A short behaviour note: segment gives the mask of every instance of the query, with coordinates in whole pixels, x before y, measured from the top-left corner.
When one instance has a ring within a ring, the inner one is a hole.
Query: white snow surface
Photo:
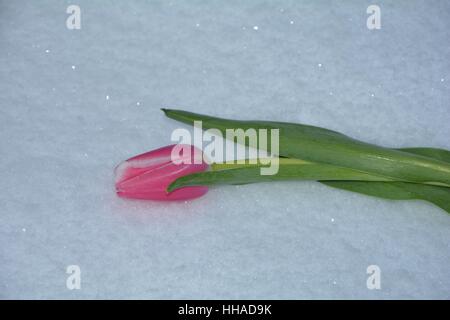
[[[366,141],[392,147],[430,146],[450,149],[450,3],[445,1],[376,1],[381,9],[381,30],[369,30],[366,25],[368,1],[5,1],[0,1],[0,169],[0,298],[74,299],[87,298],[198,298],[311,299],[359,298],[363,299],[450,298],[450,215],[429,203],[417,201],[389,201],[333,189],[315,182],[294,182],[214,187],[201,199],[177,203],[123,200],[114,193],[114,167],[126,158],[169,144],[171,131],[184,126],[165,117],[159,108],[167,107],[231,118],[289,121],[326,127]],[[77,3],[81,9],[81,30],[66,29],[66,7]],[[81,289],[69,290],[66,286],[68,265],[78,265],[81,270]],[[381,289],[369,290],[366,285],[368,265],[378,265],[381,271]]]

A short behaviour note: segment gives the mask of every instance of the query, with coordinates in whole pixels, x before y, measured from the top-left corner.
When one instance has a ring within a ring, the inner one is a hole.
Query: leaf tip
[[[169,185],[166,190],[167,193],[171,193],[172,192],[179,187],[176,179],[175,181],[174,181],[171,183]]]

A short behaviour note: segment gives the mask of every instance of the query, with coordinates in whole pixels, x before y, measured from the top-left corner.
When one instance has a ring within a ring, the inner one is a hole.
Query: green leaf
[[[445,162],[449,164],[450,164],[450,151],[444,149],[434,148],[417,147],[415,148],[404,148],[396,149],[401,151],[415,154],[431,158]]]
[[[354,140],[339,133],[325,129],[308,126],[282,123],[226,120],[188,113],[183,111],[165,110],[168,116],[190,124],[194,120],[202,120],[204,128],[216,128],[223,131],[229,128],[281,128],[280,139],[284,141],[283,147],[280,146],[280,156],[301,155],[295,149],[306,145],[319,158],[322,153],[314,149],[326,148],[326,152],[336,154],[335,147],[330,141],[334,141],[341,150],[337,153],[339,157],[335,163],[354,164],[355,168],[325,163],[292,158],[280,158],[280,169],[277,175],[269,176],[261,176],[260,171],[261,165],[253,165],[219,164],[213,165],[213,171],[194,174],[177,179],[169,186],[168,192],[184,186],[194,185],[239,184],[267,181],[292,180],[315,180],[332,187],[387,199],[402,200],[418,199],[431,202],[450,213],[450,191],[449,187],[406,182],[413,177],[421,176],[422,182],[444,184],[448,178],[440,179],[435,176],[440,174],[445,176],[450,165],[450,151],[436,148],[413,148],[391,149],[370,145]],[[368,154],[372,156],[375,164],[368,169],[361,165],[361,159],[367,160]],[[295,142],[282,137],[286,132],[292,136],[298,136],[297,148]],[[420,175],[408,174],[405,169],[421,171]],[[389,161],[393,163],[385,166],[384,161]],[[434,178],[423,179],[428,174]],[[377,156],[382,165],[376,163]],[[341,152],[347,148],[347,155]],[[354,156],[358,161],[351,161]],[[376,171],[381,168],[387,169]],[[341,160],[346,157],[350,159]]]
[[[450,188],[428,185],[411,183],[397,182],[377,182],[355,181],[318,181],[324,184],[332,187],[345,190],[382,198],[394,200],[423,200],[428,201],[436,205],[450,213]]]
[[[393,181],[387,182],[385,178],[368,174],[347,168],[341,168],[323,164],[311,163],[296,159],[280,159],[280,163],[279,172],[275,175],[260,175],[260,165],[219,165],[220,170],[216,171],[215,170],[188,175],[175,180],[168,188],[168,193],[180,187],[200,185],[213,185],[232,184],[236,185],[260,182],[280,181],[289,180],[316,180],[328,186],[349,191],[357,192],[362,194],[395,200],[410,200],[415,199],[428,201],[440,207],[450,213],[450,188],[421,184]],[[343,178],[346,181],[335,181]]]
[[[318,181],[324,184],[332,187],[345,190],[382,198],[394,200],[409,200],[416,199],[428,201],[450,213],[450,188],[445,187],[431,186],[420,184],[397,182],[377,182],[355,181]],[[426,156],[444,161],[450,163],[450,152],[444,149],[430,148],[403,148],[401,150]]]
[[[235,184],[245,184],[259,182],[294,180],[342,180],[365,181],[393,181],[385,177],[369,174],[356,170],[324,164],[313,163],[297,159],[279,158],[279,170],[277,174],[273,175],[261,175],[260,169],[266,165],[256,164],[214,164],[211,171],[201,172],[188,175],[177,179],[168,188],[168,193],[183,186],[204,185]]]
[[[308,161],[333,165],[356,170],[389,178],[396,180],[445,186],[450,186],[450,164],[421,154],[408,152],[400,150],[381,147],[356,140],[337,132],[322,128],[300,124],[268,121],[244,121],[223,119],[179,110],[162,109],[166,115],[171,118],[191,125],[195,121],[202,121],[203,129],[215,128],[221,131],[225,138],[227,129],[279,129],[279,155],[283,157],[302,159]],[[426,154],[431,151],[422,150]]]

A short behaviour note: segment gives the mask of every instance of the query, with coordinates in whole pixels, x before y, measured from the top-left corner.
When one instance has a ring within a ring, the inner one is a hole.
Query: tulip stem
[[[310,180],[339,180],[362,181],[379,181],[390,182],[395,181],[416,183],[413,181],[393,178],[378,174],[368,173],[360,170],[313,162],[301,159],[289,158],[278,158],[280,168],[281,172],[276,174],[287,179],[289,178],[285,172],[289,172],[292,179],[304,178],[307,176],[313,176],[317,173],[317,177]],[[243,169],[254,169],[266,167],[272,161],[277,158],[260,158],[258,159],[248,159],[228,161],[223,163],[212,163],[209,169],[214,172]],[[425,182],[422,184],[446,187],[450,187],[449,185],[436,182]],[[269,176],[265,178],[261,176],[261,180],[272,180]],[[326,171],[326,175],[322,174]]]

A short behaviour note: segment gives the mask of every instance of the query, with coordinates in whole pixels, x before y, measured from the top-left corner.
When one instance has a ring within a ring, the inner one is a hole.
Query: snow
[[[126,158],[172,143],[169,138],[173,130],[184,126],[164,117],[161,106],[239,119],[263,119],[300,122],[336,130],[366,141],[393,147],[420,146],[450,148],[450,82],[443,79],[450,68],[450,4],[446,2],[410,1],[377,1],[382,13],[381,30],[366,29],[366,7],[372,3],[350,2],[219,2],[196,4],[186,1],[163,2],[112,1],[106,6],[100,2],[80,0],[81,30],[68,30],[65,25],[67,1],[2,1],[0,13],[0,93],[1,148],[0,298],[276,298],[351,298],[374,299],[405,298],[450,298],[450,216],[438,208],[420,201],[388,201],[332,189],[315,182],[289,182],[212,188],[206,196],[190,202],[168,203],[123,200],[114,194],[114,167]],[[70,290],[66,288],[67,267],[74,264],[81,268],[81,290]],[[381,290],[369,290],[366,285],[368,265],[378,265],[381,271]],[[257,24],[258,32],[245,31],[252,28]]]

